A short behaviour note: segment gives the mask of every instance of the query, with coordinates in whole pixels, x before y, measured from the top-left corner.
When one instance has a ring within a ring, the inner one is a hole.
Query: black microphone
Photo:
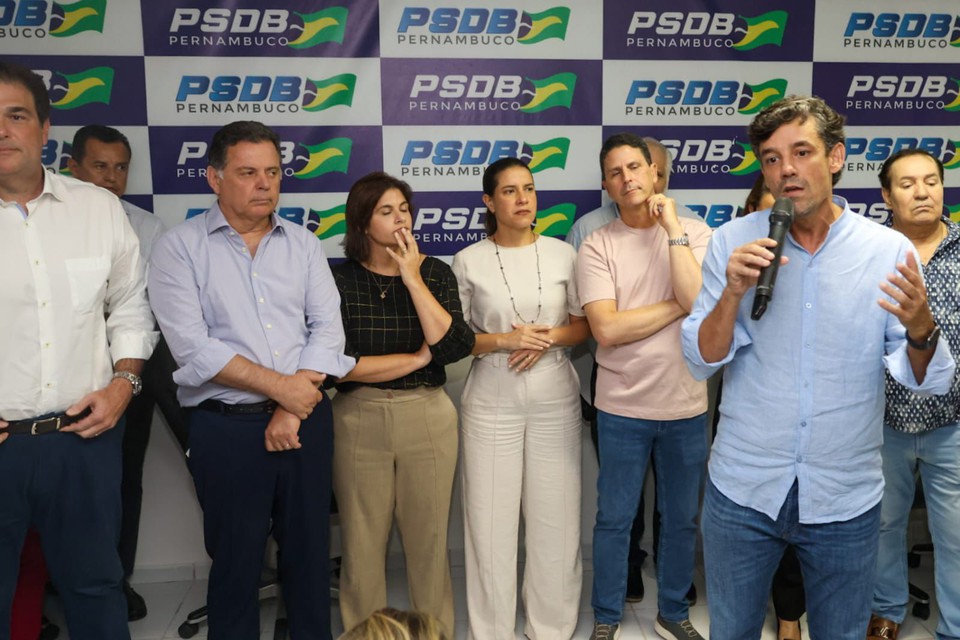
[[[776,246],[770,250],[774,253],[774,257],[769,265],[761,270],[756,288],[751,317],[755,321],[759,320],[763,315],[772,296],[783,250],[784,242],[788,231],[791,226],[794,214],[794,204],[791,199],[784,197],[776,198],[769,218],[770,226],[769,237],[777,242]]]

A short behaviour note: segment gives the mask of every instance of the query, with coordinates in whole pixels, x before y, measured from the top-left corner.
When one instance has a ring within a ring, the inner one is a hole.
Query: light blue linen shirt
[[[222,385],[211,380],[238,354],[262,366],[289,375],[303,368],[342,377],[354,367],[354,359],[344,355],[345,339],[340,314],[338,292],[318,238],[302,227],[272,214],[273,228],[263,237],[252,260],[241,236],[231,228],[217,204],[204,214],[185,221],[162,236],[153,248],[148,283],[151,306],[178,366],[173,378],[180,386],[177,396],[183,406],[194,406],[209,398],[232,404],[264,401],[263,395]]]
[[[733,249],[769,234],[769,211],[758,212],[724,225],[715,232],[703,266],[703,288],[681,330],[683,351],[694,377],[704,379],[726,364],[720,423],[709,461],[710,478],[719,491],[739,505],[752,508],[775,520],[795,478],[798,482],[800,523],[811,524],[851,520],[879,503],[883,489],[881,454],[885,366],[894,378],[914,391],[941,394],[949,390],[955,367],[947,342],[941,338],[922,385],[917,384],[909,362],[903,324],[876,303],[884,294],[878,287],[914,247],[904,236],[852,212],[841,197],[832,200],[845,210],[830,229],[825,241],[812,256],[788,235],[783,252],[791,260],[779,270],[775,293],[763,318],[751,321],[752,290],[741,301],[730,351],[719,363],[705,363],[699,350],[698,336],[702,322],[716,304],[726,284],[725,269]]]

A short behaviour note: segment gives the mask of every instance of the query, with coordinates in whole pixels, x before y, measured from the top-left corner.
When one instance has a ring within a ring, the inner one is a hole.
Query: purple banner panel
[[[795,1],[776,0],[759,3],[754,0],[725,0],[720,8],[716,2],[707,3],[702,0],[664,0],[640,3],[635,0],[618,0],[604,2],[604,59],[676,60],[755,60],[806,61],[812,57],[814,26],[814,0]]]
[[[601,108],[602,61],[471,59],[382,59],[381,76],[383,103],[383,124],[388,125],[578,125],[595,123]]]
[[[143,2],[142,7],[144,47],[146,55],[163,56],[191,56],[338,57],[374,57],[378,55],[379,11],[376,2],[321,2],[306,0],[181,0],[174,2]]]
[[[128,201],[145,210],[152,212],[154,211],[153,195],[137,194],[139,195],[124,195],[123,199]]]
[[[19,56],[17,61],[29,67],[42,77],[50,94],[51,106],[51,123],[60,126],[80,126],[101,122],[109,122],[113,125],[143,125],[147,124],[144,65],[141,57],[73,56]]]
[[[485,238],[484,222],[486,209],[478,192],[421,192],[415,194],[414,199],[417,211],[413,230],[422,252],[434,256],[451,256],[467,246]],[[536,231],[545,235],[562,238],[566,236],[575,219],[600,206],[601,199],[599,189],[595,191],[537,191],[538,209]]]
[[[671,154],[670,189],[727,189],[750,188],[759,173],[760,166],[750,146],[744,127],[719,127],[715,126],[693,127],[680,126],[666,127],[626,127],[606,126],[603,130],[604,139],[616,133],[626,131],[642,137],[649,136],[662,142]]]
[[[347,127],[274,127],[281,140],[281,161],[283,172],[281,191],[287,193],[346,192],[358,178],[382,168],[382,141],[380,127],[351,126]],[[198,194],[211,192],[206,177],[208,145],[218,127],[151,127],[149,132],[152,158],[154,192],[160,194]]]
[[[960,124],[960,79],[956,65],[920,63],[914,64],[814,63],[813,91],[846,116],[850,125],[900,125],[919,123],[929,126]]]

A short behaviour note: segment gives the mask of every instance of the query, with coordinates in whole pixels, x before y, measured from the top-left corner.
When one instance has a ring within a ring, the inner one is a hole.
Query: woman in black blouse
[[[333,400],[335,432],[334,487],[339,507],[343,549],[340,589],[340,604],[344,628],[349,629],[386,605],[385,554],[395,513],[404,548],[412,608],[437,616],[449,637],[454,637],[453,602],[447,554],[447,525],[458,446],[456,409],[442,388],[446,380],[444,366],[470,354],[476,338],[463,319],[456,280],[446,263],[420,254],[412,233],[411,191],[407,183],[377,171],[355,182],[347,198],[345,250],[348,260],[333,269],[340,296],[348,354],[357,358],[356,368],[337,382],[338,393]]]

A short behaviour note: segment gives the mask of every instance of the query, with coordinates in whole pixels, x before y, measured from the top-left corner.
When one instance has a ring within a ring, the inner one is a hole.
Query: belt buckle
[[[57,416],[38,421],[34,421],[31,426],[30,433],[33,436],[40,435],[38,429],[40,425],[52,422],[56,422],[55,431],[59,431],[61,427],[61,420],[62,416]]]

